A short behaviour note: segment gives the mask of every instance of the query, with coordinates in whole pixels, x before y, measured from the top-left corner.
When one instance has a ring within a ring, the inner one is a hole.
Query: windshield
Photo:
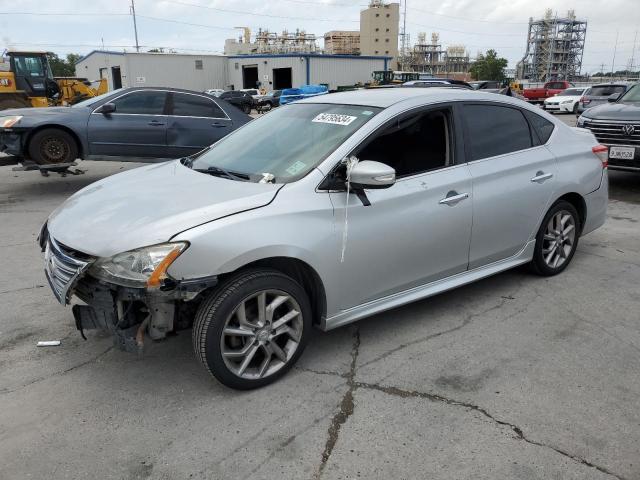
[[[123,90],[123,88],[121,88],[93,97],[87,99],[77,103],[70,108],[83,107],[89,107],[98,102]]]
[[[221,140],[212,147],[196,157],[190,166],[195,169],[204,171],[208,170],[223,169],[241,175],[261,178],[267,174],[273,175],[275,183],[287,183],[301,178],[318,165],[350,136],[381,110],[380,108],[345,105],[301,103],[288,105],[252,121]]]
[[[582,94],[584,90],[585,89],[574,88],[570,88],[558,94],[558,96],[578,96]]]
[[[22,56],[14,55],[13,57],[15,68],[15,73],[20,76],[33,77],[52,77],[47,65],[45,57],[41,56]]]
[[[620,100],[620,102],[623,103],[631,102],[633,103],[640,102],[640,84],[635,84]]]

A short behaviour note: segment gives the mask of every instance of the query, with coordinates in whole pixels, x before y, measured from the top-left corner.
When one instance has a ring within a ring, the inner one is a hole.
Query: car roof
[[[180,93],[184,93],[208,96],[212,96],[206,92],[184,89],[177,88],[171,87],[126,87],[121,89],[118,89],[118,93],[122,93],[136,91],[155,90],[175,92]]]
[[[294,103],[312,103],[357,105],[386,108],[398,103],[415,99],[422,99],[426,103],[432,103],[456,100],[488,100],[496,102],[515,103],[520,106],[524,106],[522,101],[511,97],[461,88],[429,87],[431,88],[383,88],[365,89],[327,94],[300,100]]]

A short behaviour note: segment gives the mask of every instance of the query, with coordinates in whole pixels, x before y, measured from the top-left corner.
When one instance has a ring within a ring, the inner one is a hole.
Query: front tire
[[[30,158],[40,165],[52,165],[73,162],[78,156],[78,147],[76,141],[70,134],[63,130],[52,128],[49,128],[36,132],[29,141],[28,150]]]
[[[575,103],[574,107],[573,105],[573,110],[572,110],[574,115],[579,116],[578,113],[578,103]]]
[[[312,313],[309,300],[303,288],[291,278],[277,271],[268,269],[258,269],[243,272],[233,277],[215,291],[201,304],[195,317],[192,336],[195,353],[203,364],[215,378],[228,387],[243,390],[258,388],[274,382],[288,371],[301,355],[308,341],[312,325]]]
[[[533,258],[530,264],[533,271],[541,276],[553,276],[563,271],[570,263],[575,253],[577,247],[581,229],[580,219],[577,211],[572,204],[561,199],[551,207],[545,216],[536,237],[536,243]]]

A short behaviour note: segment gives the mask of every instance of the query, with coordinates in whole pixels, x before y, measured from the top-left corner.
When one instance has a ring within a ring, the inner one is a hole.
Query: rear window
[[[529,148],[533,146],[529,125],[520,109],[493,105],[470,104],[464,106],[464,114],[469,138],[466,140],[471,161],[510,153]]]
[[[570,88],[560,93],[559,95],[566,96],[578,96],[582,94],[583,93],[583,89],[574,88]]]
[[[608,96],[617,93],[625,93],[626,87],[622,85],[608,85],[606,86],[596,86],[592,87],[589,93],[590,96]]]
[[[536,145],[542,145],[546,143],[549,139],[555,127],[553,123],[544,118],[537,114],[529,111],[523,111],[526,117],[532,127],[534,134],[533,140]]]

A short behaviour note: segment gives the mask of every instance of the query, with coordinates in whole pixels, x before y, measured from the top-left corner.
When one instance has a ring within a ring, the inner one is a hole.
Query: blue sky
[[[239,32],[233,27],[248,26],[255,30],[259,27],[277,31],[303,29],[320,37],[325,31],[359,29],[359,10],[368,3],[364,0],[192,0],[135,0],[138,19],[139,42],[145,50],[156,47],[167,47],[186,52],[221,52],[226,38],[236,37]],[[77,0],[40,1],[32,0],[0,0],[0,48],[9,47],[50,50],[60,54],[71,52],[86,53],[103,45],[110,50],[132,50],[134,43],[132,19],[129,13],[130,0],[94,0],[90,2]],[[528,17],[542,17],[546,7],[565,15],[569,3],[559,0],[407,0],[407,31],[412,41],[416,40],[419,32],[439,32],[443,45],[464,44],[473,56],[492,47],[508,59],[511,67],[522,57],[525,47]],[[587,72],[596,72],[604,62],[605,70],[611,69],[616,32],[619,38],[614,68],[624,69],[632,55],[636,30],[640,28],[640,0],[578,0],[574,5],[577,16],[589,22],[583,68]],[[635,65],[640,64],[640,36],[635,53]]]

